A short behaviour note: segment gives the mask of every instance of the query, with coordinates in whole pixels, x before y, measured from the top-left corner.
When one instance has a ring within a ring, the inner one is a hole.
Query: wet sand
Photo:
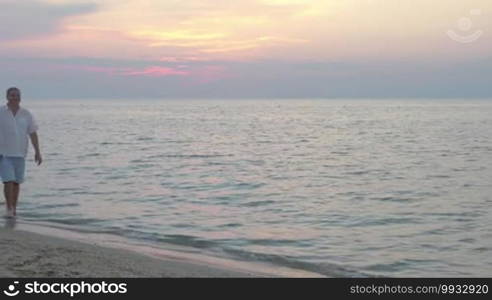
[[[86,277],[90,278],[113,277],[203,277],[216,278],[259,277],[325,277],[316,273],[276,266],[236,261],[205,255],[198,252],[192,253],[178,249],[164,249],[138,245],[129,245],[126,241],[122,243],[119,237],[101,234],[91,233],[48,227],[42,224],[32,224],[9,218],[4,218],[4,227],[0,229],[0,277]]]
[[[96,245],[58,238],[20,230],[7,229],[1,228],[0,233],[0,277],[131,277],[262,277],[262,275],[236,270],[229,270],[207,265],[176,260],[157,258],[126,250],[103,247]]]

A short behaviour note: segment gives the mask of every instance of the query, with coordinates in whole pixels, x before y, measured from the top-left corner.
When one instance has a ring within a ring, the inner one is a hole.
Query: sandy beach
[[[319,274],[283,268],[267,269],[260,265],[251,265],[217,258],[164,250],[157,251],[142,247],[134,247],[130,249],[122,248],[108,242],[109,236],[84,234],[29,224],[11,224],[16,221],[6,219],[4,227],[0,229],[0,277],[88,277],[92,278],[113,277],[207,277],[211,278],[252,277],[319,277]]]
[[[81,242],[14,229],[2,228],[0,232],[0,248],[2,252],[0,259],[0,277],[258,277],[263,275],[251,273],[224,269],[216,267],[176,260],[156,258],[130,251],[105,247]]]

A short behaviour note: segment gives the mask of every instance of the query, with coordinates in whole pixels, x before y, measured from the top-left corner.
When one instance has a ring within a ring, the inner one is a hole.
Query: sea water
[[[214,255],[244,261],[261,262],[311,271],[330,276],[492,276],[492,100],[366,100],[292,99],[248,100],[227,99],[195,100],[180,99],[166,100],[137,99],[115,100],[25,100],[21,103],[34,114],[40,126],[39,133],[44,162],[39,167],[34,164],[32,148],[28,155],[26,178],[18,208],[19,219],[121,236],[129,240],[161,245],[185,246]]]

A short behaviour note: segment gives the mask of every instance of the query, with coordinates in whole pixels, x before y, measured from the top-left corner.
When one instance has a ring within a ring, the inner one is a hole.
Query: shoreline
[[[104,234],[79,232],[45,226],[31,223],[27,223],[14,219],[4,219],[4,225],[0,230],[0,244],[3,254],[0,259],[0,277],[87,277],[91,278],[112,277],[194,277],[227,278],[292,277],[323,277],[322,275],[305,271],[251,262],[242,262],[204,255],[198,252],[182,251],[178,248],[169,250],[164,248],[157,248],[142,244],[131,245],[124,242],[120,237]]]

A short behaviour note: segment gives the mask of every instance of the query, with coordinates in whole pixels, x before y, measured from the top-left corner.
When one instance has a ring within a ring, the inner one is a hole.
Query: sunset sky
[[[492,1],[487,0],[250,0],[40,0],[0,0],[0,83],[5,89],[12,85],[21,87],[24,97],[37,98],[167,98],[171,97],[230,98],[316,97],[321,98],[415,97],[462,98],[492,97],[490,83],[492,76]]]

